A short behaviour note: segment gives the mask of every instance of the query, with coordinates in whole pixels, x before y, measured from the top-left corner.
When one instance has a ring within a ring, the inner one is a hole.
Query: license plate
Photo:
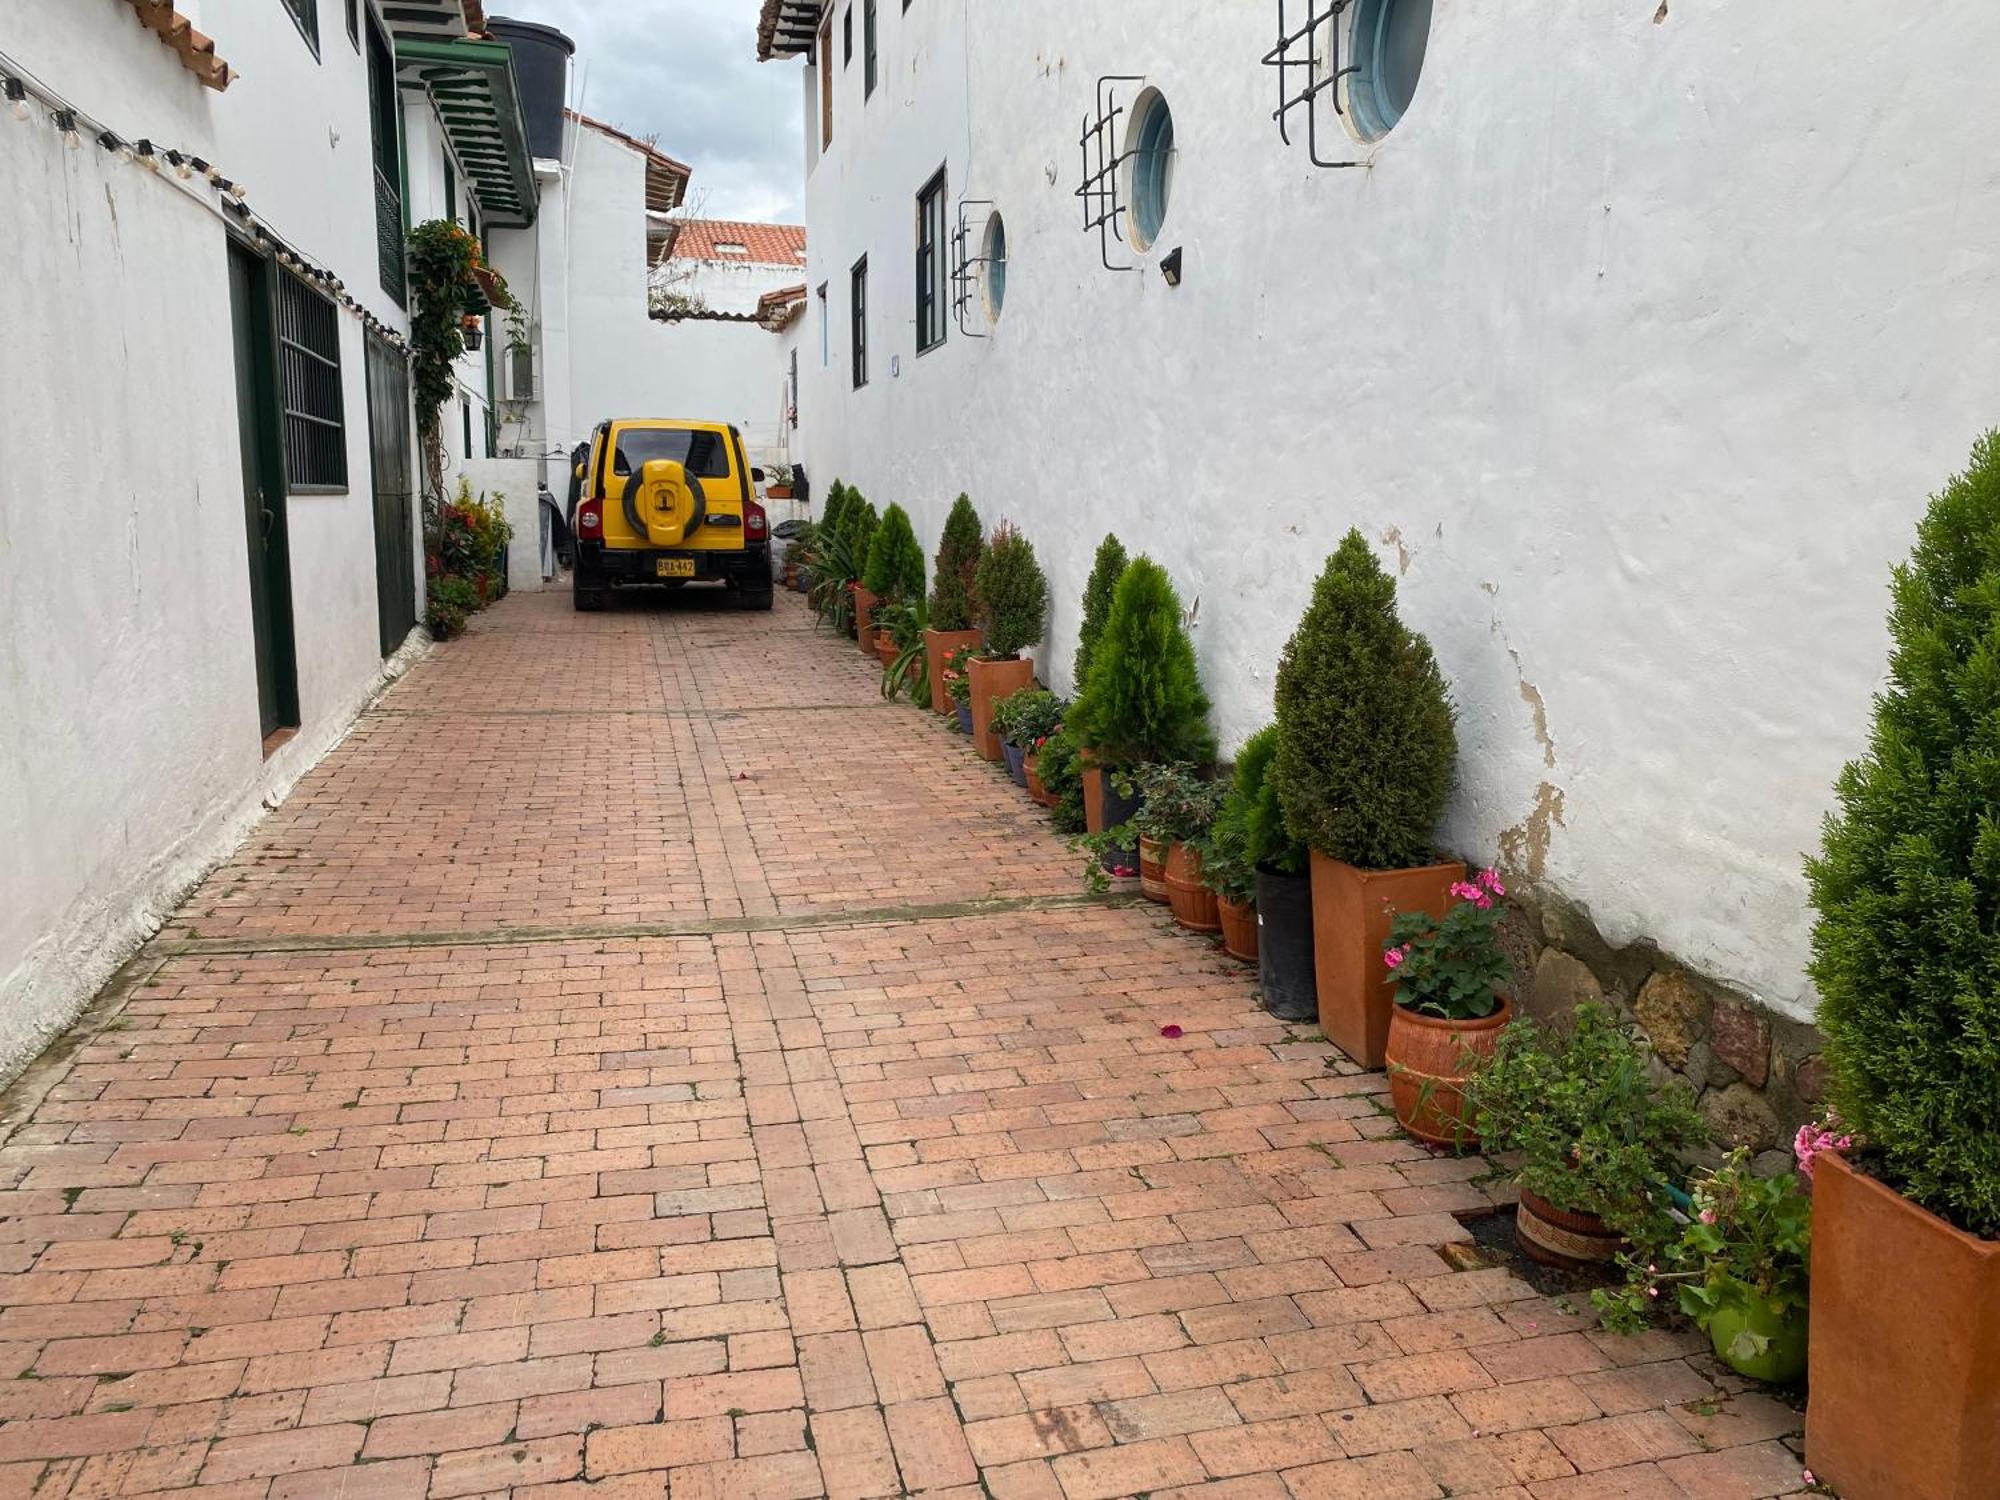
[[[664,578],[673,577],[693,578],[696,573],[695,559],[682,557],[664,557],[656,560],[656,576]]]

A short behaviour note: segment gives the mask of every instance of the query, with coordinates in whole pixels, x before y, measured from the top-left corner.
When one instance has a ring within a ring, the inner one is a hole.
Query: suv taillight
[[[580,505],[577,512],[577,529],[579,537],[584,539],[601,540],[603,536],[601,507],[599,501],[593,500]]]
[[[767,519],[765,509],[759,504],[753,501],[746,504],[745,523],[746,536],[750,539],[759,541],[767,536]]]

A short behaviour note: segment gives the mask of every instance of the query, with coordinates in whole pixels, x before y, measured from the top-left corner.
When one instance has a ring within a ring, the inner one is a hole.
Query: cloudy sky
[[[638,136],[656,136],[659,149],[693,167],[690,202],[708,217],[791,222],[802,218],[801,96],[796,61],[756,62],[757,0],[487,0],[487,13],[555,25],[575,41],[571,104],[580,88],[582,111]]]

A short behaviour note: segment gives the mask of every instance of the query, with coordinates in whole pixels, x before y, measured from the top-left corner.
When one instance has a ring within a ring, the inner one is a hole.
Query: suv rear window
[[[711,431],[661,428],[628,428],[620,431],[613,459],[613,473],[618,476],[628,476],[649,461],[668,460],[680,462],[690,474],[700,478],[728,478],[731,474],[727,446],[722,434]]]

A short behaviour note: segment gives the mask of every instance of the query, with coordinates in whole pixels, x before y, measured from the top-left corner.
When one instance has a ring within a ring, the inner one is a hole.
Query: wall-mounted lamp
[[[1160,260],[1161,273],[1169,286],[1177,286],[1181,283],[1182,259],[1182,248],[1177,246]]]

